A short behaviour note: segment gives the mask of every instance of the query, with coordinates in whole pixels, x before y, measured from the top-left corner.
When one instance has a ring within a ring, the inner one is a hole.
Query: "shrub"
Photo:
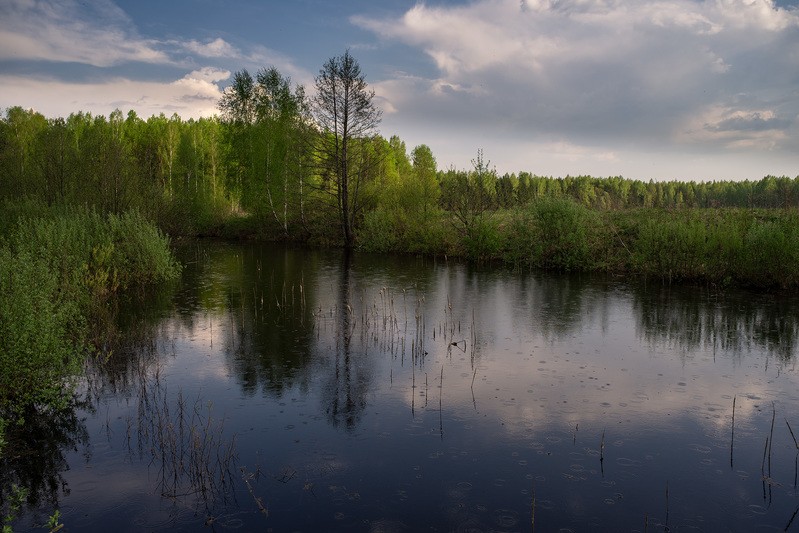
[[[177,276],[179,268],[170,251],[167,239],[151,224],[135,213],[104,217],[92,211],[77,209],[58,209],[37,217],[20,215],[0,248],[0,341],[4,348],[0,353],[0,417],[9,412],[19,420],[19,413],[32,406],[57,406],[63,395],[65,381],[80,369],[80,353],[85,351],[88,337],[85,323],[96,323],[107,307],[108,298],[120,289],[162,282]]]
[[[512,217],[509,225],[506,258],[516,264],[563,271],[580,270],[592,270],[595,266],[591,260],[591,245],[592,227],[596,222],[596,213],[568,198],[560,197],[544,197],[530,204]]]
[[[481,261],[490,260],[499,257],[504,244],[504,239],[499,229],[499,225],[495,219],[482,217],[473,221],[466,231],[463,241],[465,250],[468,258],[474,260]]]
[[[743,252],[737,266],[737,275],[751,284],[763,287],[775,287],[789,288],[799,286],[799,226],[795,217],[786,217],[781,220],[765,221],[755,221],[747,231],[744,241]]]
[[[0,353],[0,412],[14,411],[13,416],[19,420],[23,408],[32,405],[59,405],[64,399],[64,379],[79,370],[77,342],[83,321],[74,302],[59,297],[59,281],[55,272],[49,268],[47,262],[26,252],[14,252],[4,247],[0,252],[0,337],[4,345]]]
[[[394,212],[382,208],[378,208],[365,214],[358,236],[359,247],[365,251],[382,253],[402,250],[400,244],[404,235],[398,224],[398,218]]]

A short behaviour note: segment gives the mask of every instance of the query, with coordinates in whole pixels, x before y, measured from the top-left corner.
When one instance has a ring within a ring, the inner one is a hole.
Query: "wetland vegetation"
[[[656,527],[700,513],[710,526],[776,524],[796,506],[796,461],[789,414],[795,409],[796,295],[799,288],[799,178],[773,177],[741,182],[649,182],[618,177],[498,175],[479,149],[470,169],[440,169],[430,148],[377,134],[380,114],[356,62],[347,52],[323,65],[312,97],[273,68],[238,72],[219,106],[221,116],[196,120],[115,112],[108,117],[77,112],[66,118],[50,118],[15,106],[0,119],[0,433],[0,507],[6,526],[32,527],[67,519],[88,528],[121,520],[157,529],[198,522],[214,528],[263,522],[280,530],[302,513],[302,529],[414,529],[424,524],[404,517],[412,507],[441,528],[493,527],[518,529],[527,516],[538,525]],[[136,507],[113,519],[115,504],[71,496],[67,486],[88,483],[87,494],[100,498],[95,477],[74,471],[81,460],[105,475],[131,477]],[[718,493],[711,510],[694,508],[696,490],[666,474],[672,468]],[[705,455],[701,461],[679,463],[665,443]],[[624,518],[610,518],[604,508],[626,499]],[[91,508],[90,518],[60,512],[64,504]],[[730,470],[721,472],[720,449],[728,450]],[[307,245],[320,251],[303,251],[266,241]],[[762,482],[763,502],[754,497],[753,481]],[[171,501],[172,509],[152,512],[158,501]],[[635,373],[643,384],[621,379],[616,378]],[[346,85],[352,100],[337,101]],[[358,112],[339,115],[341,104]]]

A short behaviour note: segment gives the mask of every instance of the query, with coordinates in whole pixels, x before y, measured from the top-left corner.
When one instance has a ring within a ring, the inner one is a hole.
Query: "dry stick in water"
[[[476,399],[475,397],[473,388],[475,379],[476,378],[477,368],[475,367],[471,384],[471,390],[473,401],[473,405],[476,411]]]
[[[734,430],[735,414],[736,398],[734,395],[733,402],[732,417],[731,430],[731,434],[730,457],[730,462],[731,470],[733,467],[733,458],[734,436]]]
[[[792,429],[786,418],[785,421],[797,449],[797,454],[795,457],[795,467],[794,486],[796,489],[797,485],[797,481],[799,476],[799,443],[796,438]]]
[[[604,478],[604,459],[605,435],[605,431],[604,429],[601,437],[600,450],[600,461],[601,473]]]
[[[770,479],[772,474],[771,469],[771,462],[772,452],[773,436],[775,416],[775,406],[773,401],[772,404],[772,409],[773,409],[771,426],[770,433],[768,451],[768,475]]]
[[[442,406],[443,386],[443,375],[444,365],[442,364],[441,372],[440,377],[440,389],[439,410],[440,432],[441,439],[443,440],[443,410]]]
[[[605,431],[604,429],[601,437],[600,448],[600,462],[604,462],[604,456],[603,458],[605,443]]]
[[[798,505],[794,512],[784,529],[787,532],[790,528],[791,525],[799,512],[799,507]]]
[[[786,424],[793,439],[796,447],[798,451],[799,449],[799,443],[790,425],[786,418]]]

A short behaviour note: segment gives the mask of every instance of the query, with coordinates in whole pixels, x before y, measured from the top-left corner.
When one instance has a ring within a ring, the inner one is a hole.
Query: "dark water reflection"
[[[627,284],[619,280],[513,273],[429,260],[287,249],[272,246],[195,243],[179,250],[186,265],[182,283],[123,316],[127,336],[109,361],[93,364],[84,388],[94,408],[77,410],[87,448],[54,445],[63,459],[49,466],[70,490],[51,489],[69,530],[147,530],[460,531],[645,530],[683,529],[752,531],[797,528],[797,448],[788,426],[799,430],[799,390],[795,364],[799,305],[796,300],[748,293],[720,294],[699,289]],[[37,524],[28,514],[17,524],[23,528]]]

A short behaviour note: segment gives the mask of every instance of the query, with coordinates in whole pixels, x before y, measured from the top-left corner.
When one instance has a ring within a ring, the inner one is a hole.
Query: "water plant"
[[[110,297],[119,291],[164,281],[175,277],[179,270],[169,248],[167,239],[153,226],[136,213],[102,216],[90,210],[61,208],[52,210],[45,216],[27,216],[20,214],[0,250],[0,335],[5,347],[0,356],[0,413],[13,408],[19,414],[21,409],[36,405],[58,404],[65,390],[65,380],[80,370],[81,355],[85,353],[90,331],[88,325],[102,314]]]

